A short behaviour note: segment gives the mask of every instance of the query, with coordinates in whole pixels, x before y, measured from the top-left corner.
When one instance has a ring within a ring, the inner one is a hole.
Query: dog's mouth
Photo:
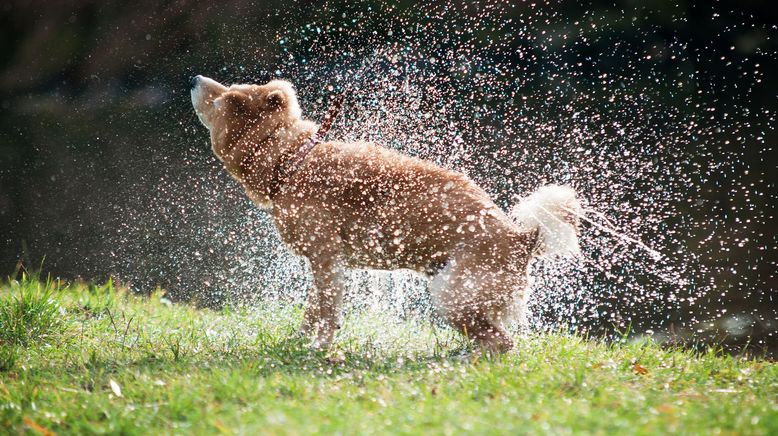
[[[191,98],[193,106],[195,109],[195,113],[200,121],[204,126],[210,130],[210,126],[207,122],[203,112],[197,109],[198,103],[201,99],[201,96],[197,89],[193,89],[189,92],[191,93]]]

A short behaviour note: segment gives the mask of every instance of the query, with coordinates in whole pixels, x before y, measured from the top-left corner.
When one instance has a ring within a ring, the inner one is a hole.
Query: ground
[[[284,304],[209,310],[169,302],[160,291],[141,298],[108,283],[101,286],[24,279],[0,284],[0,428],[13,433],[49,434],[120,433],[235,434],[380,433],[427,433],[658,434],[673,432],[688,434],[778,434],[778,365],[764,360],[724,355],[713,348],[703,353],[666,348],[644,341],[609,344],[563,333],[541,333],[517,339],[516,351],[497,357],[475,357],[456,334],[421,321],[403,321],[370,314],[349,314],[333,351],[313,351],[293,335],[302,309]]]

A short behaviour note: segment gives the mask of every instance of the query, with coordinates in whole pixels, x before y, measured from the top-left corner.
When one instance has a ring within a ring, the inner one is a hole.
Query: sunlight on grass
[[[264,433],[299,434],[312,432],[401,433],[521,432],[554,434],[571,432],[651,434],[671,432],[698,433],[776,434],[778,427],[778,369],[774,363],[722,355],[715,350],[704,353],[660,347],[648,340],[613,345],[557,332],[516,337],[517,348],[509,354],[490,358],[475,356],[464,339],[449,330],[420,320],[404,322],[380,313],[349,312],[332,351],[314,351],[295,332],[302,315],[301,307],[271,302],[250,306],[233,305],[215,312],[165,300],[161,291],[142,298],[108,283],[101,286],[23,279],[0,285],[4,325],[25,326],[4,331],[0,357],[0,425],[12,432],[52,430],[59,434],[106,433]]]

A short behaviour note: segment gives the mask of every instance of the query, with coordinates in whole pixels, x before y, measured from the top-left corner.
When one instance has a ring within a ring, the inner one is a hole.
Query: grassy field
[[[292,334],[302,314],[299,308],[284,306],[204,310],[167,301],[160,292],[147,297],[136,297],[112,286],[69,285],[27,279],[0,284],[0,432],[42,434],[122,433],[238,434],[377,433],[591,433],[778,434],[778,364],[735,358],[711,351],[703,354],[663,349],[648,342],[611,345],[563,334],[542,334],[519,339],[515,352],[494,358],[476,358],[466,353],[465,343],[449,331],[434,328],[427,323],[402,322],[371,314],[349,315],[333,351],[313,352]]]

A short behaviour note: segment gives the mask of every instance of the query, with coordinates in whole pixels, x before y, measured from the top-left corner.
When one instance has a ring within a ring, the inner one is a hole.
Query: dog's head
[[[291,125],[302,116],[295,91],[289,82],[281,80],[274,80],[262,85],[242,84],[226,86],[212,79],[198,75],[193,78],[191,84],[191,100],[198,118],[210,131],[213,150],[219,159],[226,162],[229,158],[237,140],[250,130],[254,141],[260,141],[273,135],[275,131],[282,127]]]

